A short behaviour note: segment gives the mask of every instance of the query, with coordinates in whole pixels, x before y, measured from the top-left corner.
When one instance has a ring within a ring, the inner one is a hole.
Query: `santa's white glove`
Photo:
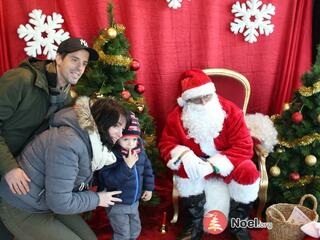
[[[199,162],[198,167],[198,175],[201,179],[202,178],[212,173],[213,172],[213,168],[211,164],[209,162],[201,160],[201,162]]]
[[[204,161],[194,154],[194,152],[190,150],[191,151],[189,151],[181,157],[182,162],[185,170],[187,174],[189,179],[194,180],[200,178],[201,178],[207,175],[211,172],[213,171],[212,168],[208,162],[204,162]]]

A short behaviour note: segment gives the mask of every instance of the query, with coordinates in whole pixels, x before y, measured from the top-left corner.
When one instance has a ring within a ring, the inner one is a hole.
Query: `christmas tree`
[[[76,91],[79,95],[83,95],[100,98],[107,97],[113,97],[127,109],[132,110],[139,119],[141,127],[142,137],[144,139],[146,151],[153,164],[154,172],[159,172],[156,170],[162,169],[161,163],[158,159],[159,155],[159,151],[156,147],[156,141],[154,123],[152,117],[148,114],[148,110],[143,95],[145,89],[143,85],[135,80],[136,76],[136,71],[140,68],[140,64],[138,60],[132,58],[129,53],[130,46],[128,40],[125,35],[125,26],[115,23],[113,12],[113,5],[109,2],[107,10],[109,21],[109,27],[101,30],[99,34],[95,39],[93,43],[93,48],[99,53],[99,60],[94,62],[90,63],[88,70],[83,76],[76,87]]]
[[[302,80],[303,86],[296,91],[295,90],[291,103],[285,103],[282,114],[277,116],[273,116],[274,124],[278,132],[278,136],[279,144],[275,146],[275,151],[268,156],[267,163],[267,167],[269,170],[269,180],[268,195],[269,203],[285,202],[292,203],[297,203],[303,195],[310,193],[320,200],[320,105],[320,46],[318,46],[318,53],[316,61],[311,70],[302,76]],[[318,215],[320,212],[320,208],[318,207]]]

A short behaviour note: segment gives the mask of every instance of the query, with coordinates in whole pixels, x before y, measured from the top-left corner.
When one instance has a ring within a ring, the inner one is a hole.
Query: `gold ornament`
[[[142,113],[144,110],[144,105],[138,105],[137,108],[140,113]]]
[[[288,103],[284,103],[283,107],[283,111],[289,110],[290,108],[290,104]]]
[[[115,28],[111,27],[107,29],[107,37],[108,35],[109,39],[112,39],[116,38],[117,34],[117,32]]]
[[[280,168],[276,165],[274,165],[274,166],[270,168],[270,174],[274,177],[278,177],[281,173],[281,172]]]
[[[314,166],[317,162],[317,158],[313,155],[308,155],[305,157],[305,161],[306,165],[310,166]]]
[[[276,152],[279,153],[283,153],[285,151],[284,148],[280,147],[276,149]]]

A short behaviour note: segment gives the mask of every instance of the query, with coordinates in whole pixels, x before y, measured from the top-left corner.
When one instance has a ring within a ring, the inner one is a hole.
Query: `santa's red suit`
[[[188,136],[188,131],[184,126],[182,118],[182,108],[178,106],[168,115],[167,120],[159,145],[162,158],[170,169],[174,171],[176,178],[177,186],[180,196],[187,197],[199,194],[205,190],[206,198],[205,212],[212,210],[220,210],[228,217],[230,198],[242,203],[246,204],[253,201],[257,198],[260,180],[259,173],[251,159],[253,155],[253,142],[244,120],[243,112],[233,103],[215,94],[218,104],[220,104],[225,114],[222,124],[221,129],[213,140],[209,147],[202,144],[196,143],[195,139]],[[186,166],[190,169],[190,162],[198,164],[200,170],[195,173],[191,178],[187,175]],[[213,172],[217,168],[219,173]],[[210,122],[207,123],[210,127]]]

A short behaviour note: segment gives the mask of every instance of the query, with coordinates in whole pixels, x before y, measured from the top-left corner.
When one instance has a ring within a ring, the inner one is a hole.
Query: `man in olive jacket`
[[[2,176],[2,181],[7,181],[11,191],[17,194],[26,194],[29,190],[29,183],[30,179],[18,165],[15,158],[32,137],[48,128],[50,116],[62,107],[71,103],[70,88],[71,84],[76,84],[84,72],[89,60],[98,60],[98,53],[93,49],[89,47],[85,40],[78,38],[69,38],[61,43],[58,48],[55,61],[41,60],[30,58],[22,62],[19,66],[8,71],[0,78],[0,176]],[[1,240],[4,234],[0,227]]]

